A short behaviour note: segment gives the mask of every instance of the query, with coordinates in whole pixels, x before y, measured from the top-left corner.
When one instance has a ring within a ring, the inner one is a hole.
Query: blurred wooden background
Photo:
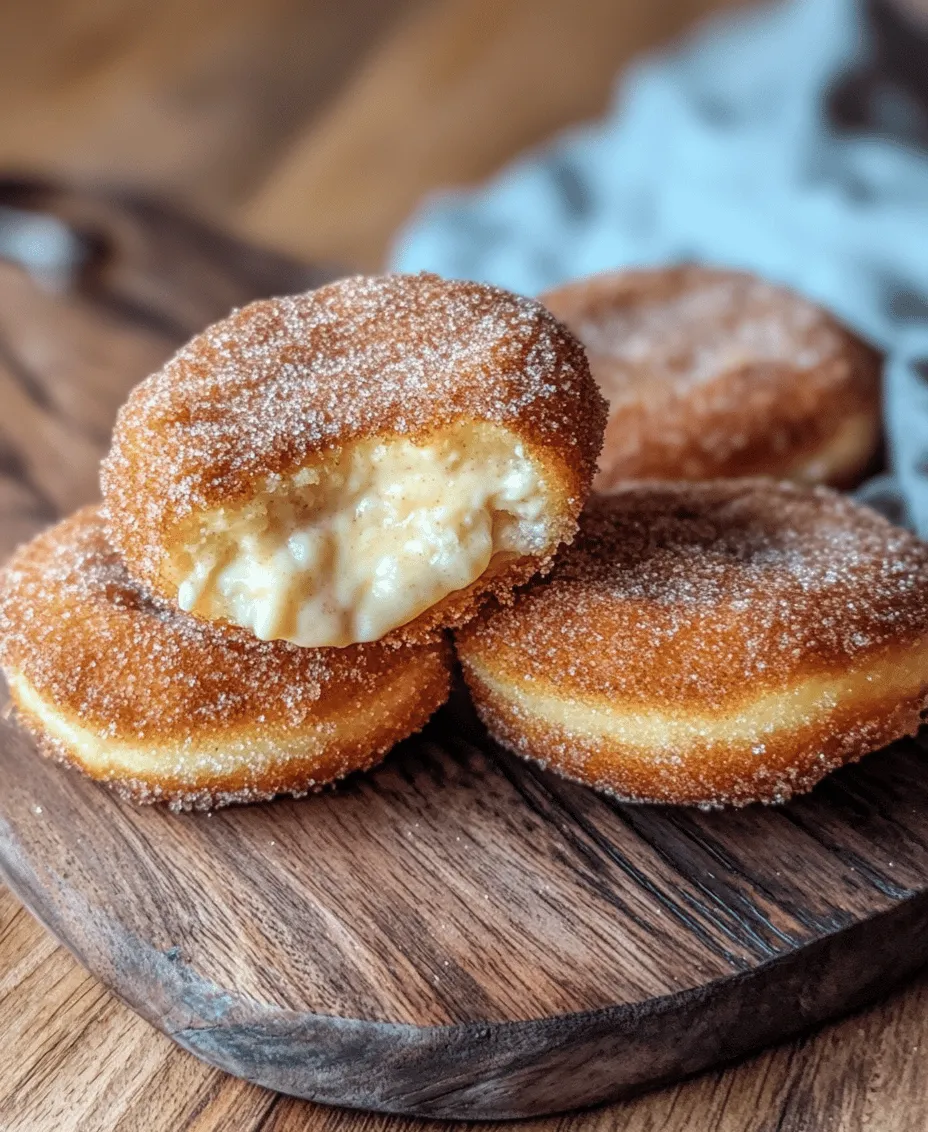
[[[379,266],[391,234],[425,192],[441,185],[480,178],[556,129],[603,110],[617,72],[630,57],[663,41],[724,0],[289,0],[7,0],[0,7],[0,167],[59,172],[153,187],[243,232],[297,254],[368,268]]]
[[[634,54],[659,44],[728,0],[133,0],[5,0],[0,6],[0,170],[65,174],[80,179],[146,186],[247,236],[300,255],[360,268],[380,266],[393,232],[426,191],[487,175],[516,152],[605,107],[617,72]],[[98,985],[0,888],[0,1127],[5,1132],[93,1132],[99,1130],[273,1132],[320,1128],[350,1132],[427,1132],[425,1124],[325,1110],[269,1094],[213,1070],[174,1047]],[[596,1113],[532,1123],[533,1131],[646,1132],[916,1132],[928,1126],[928,1069],[920,1041],[928,1000],[928,975],[878,1007],[738,1066]]]

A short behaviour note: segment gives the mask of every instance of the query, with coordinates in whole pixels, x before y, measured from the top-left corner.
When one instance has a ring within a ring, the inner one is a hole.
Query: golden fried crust
[[[548,583],[529,585],[510,609],[488,609],[456,635],[458,654],[479,710],[490,730],[508,746],[583,781],[631,799],[715,804],[778,800],[811,786],[827,771],[916,729],[928,694],[928,545],[834,492],[757,479],[699,484],[643,483],[589,502],[577,539],[558,559]]]
[[[0,575],[0,660],[21,718],[53,753],[141,801],[165,800],[181,806],[207,806],[313,789],[354,770],[369,767],[394,744],[422,726],[449,693],[450,650],[442,640],[416,649],[390,649],[374,643],[341,649],[301,649],[283,642],[262,642],[244,632],[196,621],[153,595],[129,575],[107,543],[98,508],[84,508],[19,550]],[[90,764],[79,746],[62,737],[73,730],[87,736],[102,753]],[[120,762],[120,751],[139,753],[140,760]]]
[[[101,477],[110,539],[135,574],[165,596],[174,596],[162,573],[164,552],[179,524],[195,512],[245,502],[268,476],[289,476],[313,457],[366,438],[423,437],[459,422],[486,421],[507,426],[531,448],[543,451],[551,475],[562,485],[565,537],[570,537],[592,481],[605,423],[605,405],[590,374],[582,346],[542,305],[493,287],[423,275],[349,278],[302,295],[255,302],[206,330],[133,391],[120,413]],[[469,615],[474,603],[463,597],[448,604],[454,621]],[[517,569],[493,582],[500,593],[526,577]],[[423,619],[411,635],[418,639],[441,618]]]
[[[668,269],[607,274],[577,281],[543,295],[542,300],[585,344],[593,374],[611,406],[595,490],[609,493],[627,479],[713,479],[762,474],[841,487],[853,486],[872,465],[881,440],[880,355],[820,308],[789,291],[743,273],[687,266]]]

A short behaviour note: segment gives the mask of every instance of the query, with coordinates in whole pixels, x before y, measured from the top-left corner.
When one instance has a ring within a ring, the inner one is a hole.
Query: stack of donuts
[[[348,278],[305,294],[256,302],[205,330],[133,391],[119,414],[101,473],[102,504],[85,508],[19,549],[0,576],[0,658],[18,718],[46,752],[137,801],[198,809],[307,792],[374,765],[397,742],[419,729],[448,696],[455,653],[479,715],[494,738],[512,751],[625,800],[714,806],[779,801],[811,787],[828,771],[917,729],[928,695],[928,545],[832,489],[853,487],[880,458],[879,357],[865,344],[807,300],[746,275],[687,267],[592,278],[530,300],[490,286],[423,275]]]

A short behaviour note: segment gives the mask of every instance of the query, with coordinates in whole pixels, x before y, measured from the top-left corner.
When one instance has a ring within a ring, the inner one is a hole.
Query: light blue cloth
[[[606,269],[693,260],[749,269],[789,285],[826,305],[887,353],[886,414],[893,479],[865,486],[864,497],[906,519],[928,537],[928,153],[887,137],[836,133],[825,118],[825,97],[831,83],[859,57],[863,40],[859,14],[850,0],[793,0],[710,24],[680,49],[634,66],[621,83],[611,110],[601,123],[569,133],[515,163],[486,188],[443,195],[428,203],[400,236],[393,254],[393,268],[489,281],[530,295],[563,280]]]

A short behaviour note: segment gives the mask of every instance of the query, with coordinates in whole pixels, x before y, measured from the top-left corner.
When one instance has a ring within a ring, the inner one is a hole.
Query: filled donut
[[[548,566],[558,546],[572,537],[593,477],[606,414],[580,344],[539,304],[487,285],[443,280],[433,275],[348,278],[302,295],[256,302],[208,329],[134,390],[119,417],[101,477],[109,537],[132,571],[157,593],[198,617],[242,626],[262,639],[284,639],[306,647],[329,647],[382,639],[420,642],[437,628],[462,623],[488,592],[500,597]]]
[[[581,339],[587,350],[592,372],[611,407],[595,490],[608,494],[628,479],[696,480],[758,475],[843,487],[855,486],[873,466],[881,445],[880,362],[879,355],[821,308],[794,293],[748,274],[691,266],[624,272],[578,280],[542,296],[542,301]]]
[[[21,548],[0,575],[0,659],[18,715],[47,752],[139,802],[166,801],[176,808],[205,808],[314,790],[349,773],[370,767],[397,742],[422,727],[449,691],[450,649],[443,641],[398,648],[375,644],[328,650],[302,649],[284,642],[262,642],[245,632],[195,620],[135,582],[108,545],[98,509],[86,508]]]
[[[716,806],[781,801],[816,784],[826,773],[917,729],[928,697],[928,545],[851,500],[828,490],[762,480],[734,480],[700,484],[642,483],[590,502],[576,540],[559,558],[548,581],[528,586],[510,608],[488,608],[456,634],[457,651],[478,712],[494,737],[514,751],[623,800]]]

